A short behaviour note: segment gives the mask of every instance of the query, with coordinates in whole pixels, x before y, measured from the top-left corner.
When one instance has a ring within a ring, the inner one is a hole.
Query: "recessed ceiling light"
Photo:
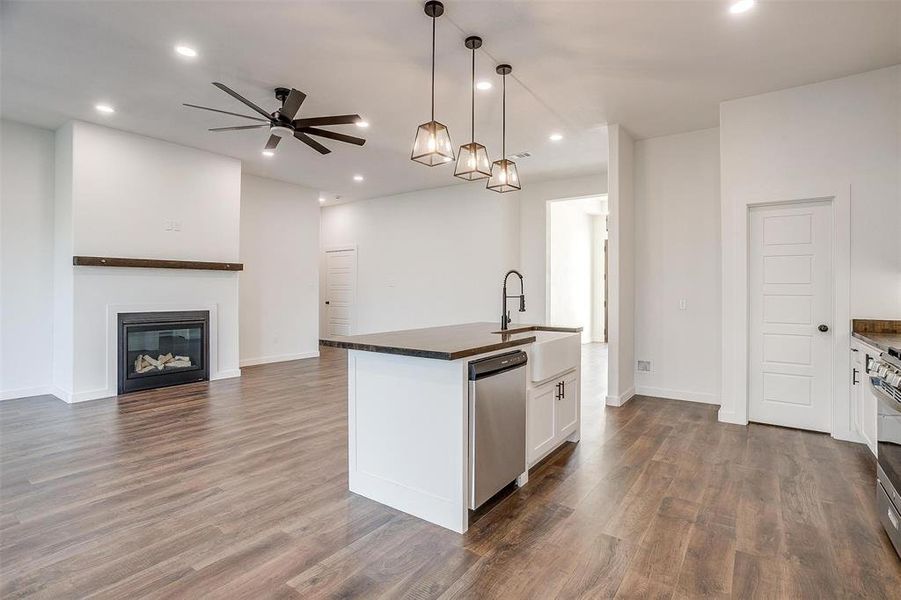
[[[555,142],[560,141],[563,139],[563,135],[559,133],[553,133],[548,136],[550,140]]]
[[[360,182],[364,180],[364,177],[361,175],[354,175],[353,177],[354,181]]]
[[[175,48],[176,53],[184,57],[193,58],[197,57],[197,51],[193,48],[183,45],[176,45]]]
[[[755,5],[755,0],[737,0],[739,1],[732,3],[729,9],[730,13],[737,14],[745,12],[751,9]]]
[[[364,120],[360,120],[355,123],[357,127],[362,128],[367,128],[369,127],[369,123]]]
[[[263,150],[262,153],[263,156],[270,157],[274,156],[275,152],[272,150]]]
[[[106,114],[111,114],[115,112],[115,109],[111,106],[107,104],[98,104],[94,106],[98,112]]]
[[[491,82],[483,80],[484,81],[481,81],[477,82],[476,87],[478,90],[482,90],[483,91],[491,89],[493,86]]]

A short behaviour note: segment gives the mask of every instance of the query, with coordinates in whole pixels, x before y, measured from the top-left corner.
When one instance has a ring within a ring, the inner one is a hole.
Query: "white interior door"
[[[347,249],[326,250],[326,313],[327,331],[329,335],[350,335],[353,327],[354,306],[356,295],[356,248]]]
[[[832,207],[830,203],[800,203],[786,206],[757,207],[751,210],[749,228],[749,420],[825,432],[831,431],[833,340]]]

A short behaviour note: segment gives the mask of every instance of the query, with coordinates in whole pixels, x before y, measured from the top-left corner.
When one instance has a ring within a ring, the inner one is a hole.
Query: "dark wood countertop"
[[[896,349],[901,350],[901,333],[879,333],[857,332],[853,332],[853,337],[857,338],[866,343],[886,353],[890,347]]]
[[[852,319],[852,336],[859,339],[868,344],[887,353],[890,348],[901,350],[901,320]]]
[[[351,336],[336,336],[320,339],[322,345],[340,348],[444,360],[455,360],[488,352],[529,344],[536,340],[535,331],[548,331],[572,333],[582,332],[582,327],[561,327],[530,325],[515,325],[503,333],[498,333],[499,324],[483,322],[457,325],[406,330]]]

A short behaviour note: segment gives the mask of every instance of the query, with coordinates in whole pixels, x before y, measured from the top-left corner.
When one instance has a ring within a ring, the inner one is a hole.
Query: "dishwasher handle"
[[[468,380],[474,381],[495,375],[524,366],[527,362],[527,356],[525,352],[520,350],[469,362],[469,373]]]

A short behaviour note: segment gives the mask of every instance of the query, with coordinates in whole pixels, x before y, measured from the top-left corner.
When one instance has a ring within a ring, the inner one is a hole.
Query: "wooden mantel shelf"
[[[243,271],[243,263],[231,263],[175,260],[161,259],[126,258],[108,257],[79,256],[73,256],[73,266],[86,266],[140,268],[157,268],[225,271]]]

